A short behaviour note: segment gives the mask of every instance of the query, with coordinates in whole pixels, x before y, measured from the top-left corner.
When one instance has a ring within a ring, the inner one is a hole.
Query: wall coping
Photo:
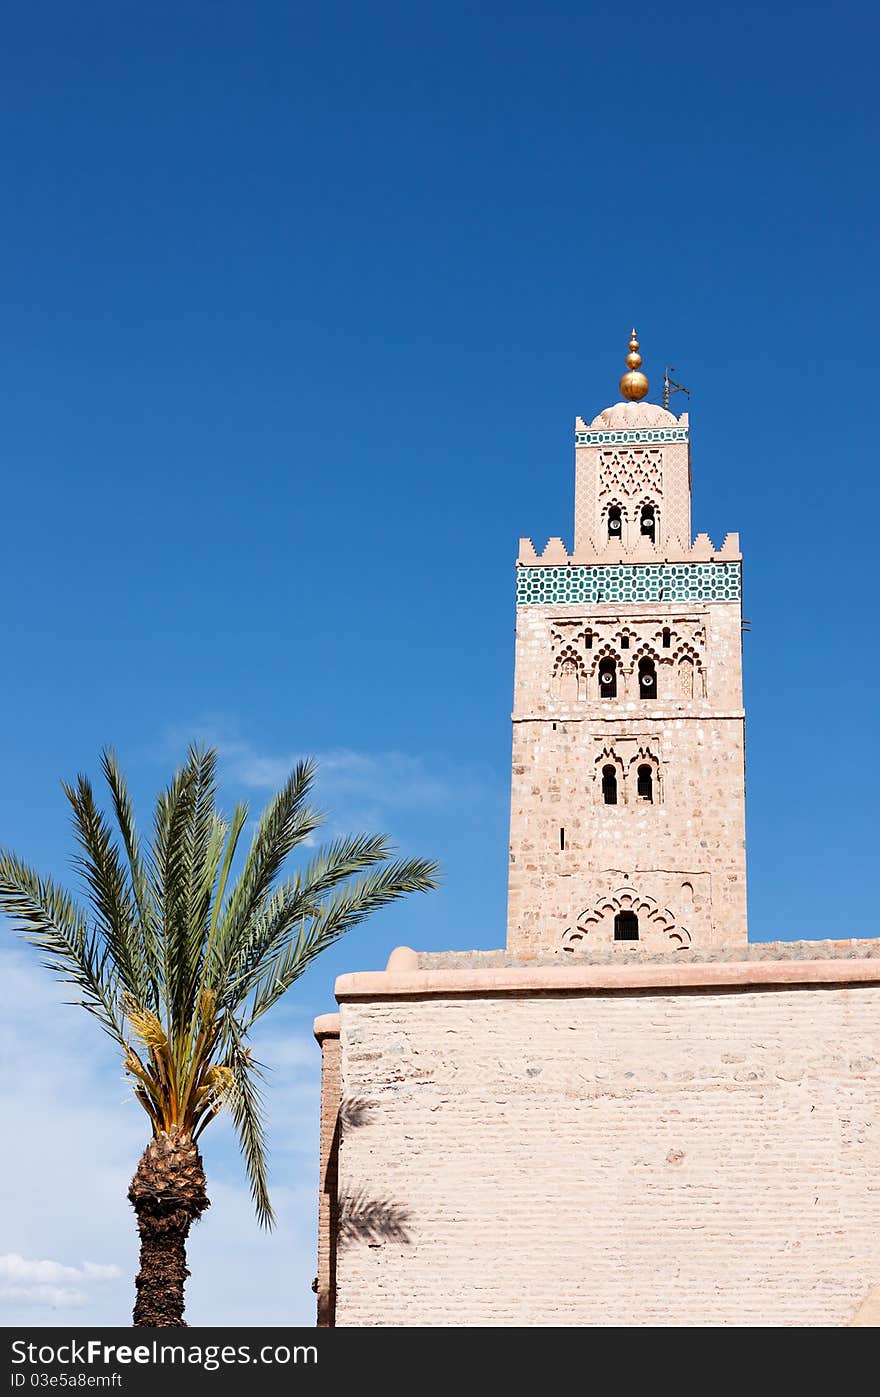
[[[340,1004],[353,1000],[434,996],[550,994],[567,995],[580,992],[614,991],[623,992],[729,988],[733,989],[838,986],[873,983],[880,984],[880,961],[876,959],[836,959],[794,961],[736,961],[680,964],[581,965],[434,970],[412,972],[384,971],[347,973],[336,978],[335,995]],[[316,1026],[325,1019],[336,1019],[338,1032],[338,1016],[327,1015],[316,1021]]]
[[[318,1042],[322,1043],[325,1038],[340,1037],[340,1015],[334,1012],[317,1016],[314,1021],[313,1028],[314,1035]]]
[[[602,722],[608,725],[617,725],[622,719],[643,718],[645,705],[639,698],[618,700],[616,712],[610,716],[598,711],[600,704],[608,702],[600,698],[593,700],[577,700],[578,708],[556,702],[552,706],[548,703],[544,709],[528,709],[522,712],[512,712],[512,722],[529,722],[551,720],[571,723],[578,722]],[[744,720],[745,708],[721,709],[712,708],[710,701],[703,699],[686,705],[682,703],[674,708],[654,701],[650,716],[650,723],[701,720]]]

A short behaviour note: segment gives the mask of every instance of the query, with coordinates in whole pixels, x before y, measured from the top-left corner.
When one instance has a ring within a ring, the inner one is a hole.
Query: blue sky
[[[876,10],[867,6],[617,8],[584,4],[446,4],[114,4],[20,6],[6,13],[0,68],[2,190],[0,331],[4,648],[0,839],[48,871],[64,875],[71,846],[58,778],[96,767],[101,744],[115,744],[144,811],[191,736],[220,743],[226,796],[262,803],[297,755],[319,754],[332,829],[386,828],[405,850],[440,857],[447,871],[442,892],[387,912],[316,966],[272,1023],[263,1055],[276,1063],[271,1106],[281,1227],[271,1240],[257,1234],[227,1135],[206,1140],[215,1204],[194,1235],[191,1322],[310,1322],[317,1055],[308,1036],[340,970],[382,966],[392,945],[483,948],[503,944],[516,541],[572,533],[573,419],[613,403],[630,325],[637,324],[655,397],[667,362],[691,389],[695,528],[717,539],[738,528],[745,552],[750,934],[756,939],[877,933],[874,749],[878,500],[873,328],[877,325]],[[134,1234],[123,1192],[144,1136],[111,1051],[21,948],[3,947],[3,1111],[18,1122],[19,1151],[4,1152],[0,1233],[0,1316],[44,1322],[127,1322]]]

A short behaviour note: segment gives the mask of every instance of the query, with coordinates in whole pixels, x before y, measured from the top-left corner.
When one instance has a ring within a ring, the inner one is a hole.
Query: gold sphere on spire
[[[629,401],[638,401],[646,397],[649,387],[649,383],[646,375],[638,370],[642,362],[642,357],[639,352],[639,343],[635,328],[633,328],[629,344],[629,352],[626,359],[628,370],[621,378],[619,382],[619,387],[622,397]]]

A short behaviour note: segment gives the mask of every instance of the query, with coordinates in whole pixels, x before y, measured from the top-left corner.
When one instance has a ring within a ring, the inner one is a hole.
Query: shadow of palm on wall
[[[372,1198],[369,1191],[352,1183],[341,1183],[338,1179],[339,1149],[342,1132],[356,1129],[369,1122],[376,1103],[365,1099],[349,1097],[340,1102],[332,1144],[328,1155],[323,1187],[329,1198],[330,1211],[329,1284],[327,1292],[319,1295],[319,1325],[334,1326],[335,1316],[337,1254],[345,1247],[358,1244],[380,1246],[386,1242],[408,1245],[412,1240],[409,1229],[410,1211],[390,1198]]]
[[[370,1198],[364,1189],[348,1192],[343,1186],[340,1191],[337,1231],[337,1244],[340,1249],[352,1243],[378,1244],[387,1241],[409,1244],[412,1240],[407,1225],[411,1218],[408,1210],[390,1200]]]

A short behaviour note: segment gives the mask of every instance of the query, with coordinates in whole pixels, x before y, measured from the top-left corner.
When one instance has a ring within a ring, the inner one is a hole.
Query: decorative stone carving
[[[648,492],[657,496],[662,495],[662,450],[636,449],[603,450],[599,454],[599,472],[598,495],[600,501],[607,495],[614,493],[630,497],[643,492]]]
[[[620,912],[632,912],[639,918],[640,940],[647,939],[645,934],[669,941],[669,949],[686,949],[691,943],[691,933],[680,923],[672,910],[660,907],[654,899],[627,885],[599,898],[594,904],[579,915],[573,927],[567,927],[562,937],[562,950],[570,952],[587,949],[587,941],[596,941],[598,933],[608,932],[609,941],[613,933],[614,918]]]

